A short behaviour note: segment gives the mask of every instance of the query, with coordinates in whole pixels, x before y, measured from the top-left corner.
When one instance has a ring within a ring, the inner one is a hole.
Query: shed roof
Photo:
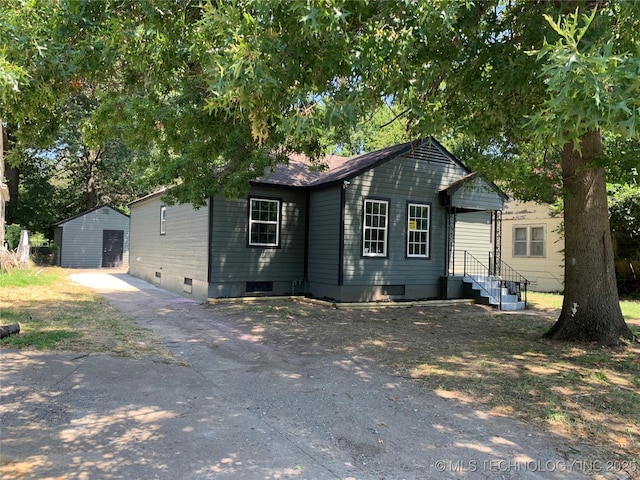
[[[62,226],[63,224],[83,216],[93,212],[102,208],[108,208],[126,217],[130,216],[108,205],[99,205],[95,207],[60,221],[53,224],[53,226]]]

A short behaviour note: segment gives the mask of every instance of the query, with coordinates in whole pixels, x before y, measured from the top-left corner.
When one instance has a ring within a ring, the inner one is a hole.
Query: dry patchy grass
[[[605,349],[589,344],[568,344],[544,340],[540,337],[556,319],[539,311],[529,311],[519,314],[506,314],[475,305],[366,310],[337,310],[302,303],[269,302],[246,305],[220,306],[228,314],[236,317],[268,342],[304,353],[343,352],[390,368],[398,375],[413,379],[437,394],[490,410],[493,414],[514,417],[566,437],[568,442],[577,441],[590,445],[613,458],[640,461],[640,343],[617,350]],[[629,325],[640,337],[640,319],[628,319]]]
[[[496,414],[517,418],[566,437],[568,443],[575,441],[592,445],[610,458],[640,462],[640,343],[615,351],[587,344],[567,344],[542,340],[541,335],[556,321],[552,306],[515,314],[500,313],[481,306],[463,305],[362,310],[337,310],[307,303],[270,300],[263,303],[212,306],[243,325],[263,341],[302,355],[341,353],[378,364],[416,382],[441,396],[472,404]],[[21,322],[22,334],[2,341],[2,345],[14,347],[17,338],[47,338],[43,348],[87,352],[99,352],[132,357],[152,355],[168,361],[170,356],[149,331],[138,327],[90,290],[65,280],[69,271],[49,268],[42,273],[53,276],[45,281],[31,279],[27,286],[9,286],[0,279],[0,323]],[[636,335],[640,336],[640,319],[627,316],[627,321]]]
[[[72,351],[109,354],[119,356],[137,358],[147,355],[155,356],[162,361],[167,361],[171,355],[157,340],[149,330],[141,328],[89,289],[72,283],[66,278],[71,271],[58,268],[47,268],[39,270],[14,270],[9,274],[0,274],[0,324],[20,323],[21,329],[20,335],[11,336],[0,341],[2,346],[17,348],[33,348],[58,351]]]

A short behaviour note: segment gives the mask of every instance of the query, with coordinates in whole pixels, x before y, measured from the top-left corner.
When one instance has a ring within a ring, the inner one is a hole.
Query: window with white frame
[[[363,256],[376,257],[383,257],[387,255],[388,217],[388,201],[380,200],[365,199],[364,204],[363,239]]]
[[[160,235],[165,235],[166,231],[166,206],[161,206],[160,211]]]
[[[545,257],[545,230],[544,226],[515,226],[513,230],[513,257]]]
[[[408,203],[407,226],[407,256],[412,257],[429,258],[429,239],[430,217],[430,206],[426,204],[422,204]]]
[[[254,246],[279,246],[280,221],[280,206],[281,202],[277,200],[257,198],[251,198],[249,212],[249,245]]]

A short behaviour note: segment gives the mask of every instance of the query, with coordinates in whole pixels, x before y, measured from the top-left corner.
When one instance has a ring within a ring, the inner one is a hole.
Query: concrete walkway
[[[260,338],[217,314],[215,306],[201,305],[124,274],[105,271],[78,271],[72,279],[97,290],[115,306],[143,326],[152,328],[185,366],[117,358],[101,355],[55,355],[28,351],[2,350],[1,355],[1,412],[2,427],[0,477],[7,479],[284,479],[440,479],[444,478],[567,479],[598,478],[598,464],[589,463],[559,439],[508,418],[496,417],[425,391],[410,381],[389,375],[365,360],[332,353],[295,356],[260,342]],[[619,478],[605,473],[602,478]]]

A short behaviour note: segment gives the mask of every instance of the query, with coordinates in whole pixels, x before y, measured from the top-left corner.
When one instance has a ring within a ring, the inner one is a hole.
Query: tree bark
[[[84,154],[86,161],[86,173],[85,188],[83,194],[83,210],[89,210],[97,206],[98,202],[98,195],[96,183],[96,173],[97,165],[100,160],[100,151],[86,149]]]
[[[4,174],[9,191],[9,199],[5,213],[5,221],[7,226],[14,223],[15,212],[17,211],[18,205],[19,184],[20,176],[19,168],[11,165],[7,162],[5,157],[5,169]],[[2,128],[4,154],[9,151],[14,142],[13,137],[7,129]]]
[[[575,151],[572,142],[565,144],[561,156],[563,179],[565,191],[564,205],[565,243],[565,289],[562,310],[558,320],[543,337],[556,340],[593,342],[608,346],[617,346],[635,337],[625,322],[620,308],[616,280],[608,211],[605,172],[604,168],[589,168],[589,161],[604,153],[600,130],[586,133],[581,139],[581,152]]]

